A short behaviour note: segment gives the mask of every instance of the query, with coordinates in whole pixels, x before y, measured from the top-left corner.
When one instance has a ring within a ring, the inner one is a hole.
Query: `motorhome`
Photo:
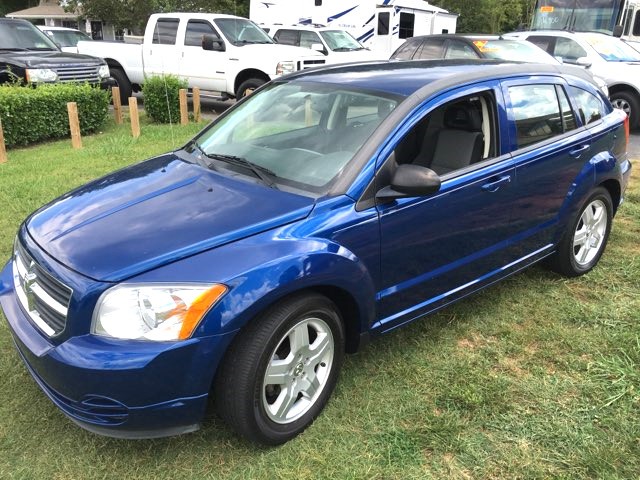
[[[346,30],[366,47],[378,53],[388,56],[394,51],[408,38],[420,35],[443,33],[455,33],[457,20],[457,15],[421,0],[250,0],[250,19],[259,24],[270,25],[316,24]]]
[[[640,41],[640,0],[537,0],[531,28],[537,30],[567,30],[579,32],[598,32],[610,34],[621,35],[623,39],[631,41]]]

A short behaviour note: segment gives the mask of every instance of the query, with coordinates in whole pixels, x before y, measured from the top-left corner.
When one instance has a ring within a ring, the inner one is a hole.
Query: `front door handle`
[[[497,178],[493,178],[487,183],[481,186],[483,190],[489,192],[495,192],[499,189],[501,185],[506,183],[510,183],[511,179],[511,175],[504,175]]]
[[[570,151],[569,154],[577,159],[582,153],[590,148],[590,145],[586,144],[579,147]]]

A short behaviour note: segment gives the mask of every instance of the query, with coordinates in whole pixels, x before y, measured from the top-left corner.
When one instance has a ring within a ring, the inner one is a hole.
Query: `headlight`
[[[57,81],[58,77],[57,73],[50,69],[26,69],[26,76],[27,82],[53,82]]]
[[[99,68],[98,73],[99,77],[103,79],[109,77],[110,75],[110,71],[108,65],[101,65]]]
[[[279,62],[276,69],[276,75],[281,75],[293,72],[295,71],[295,65],[293,61],[282,61],[284,62]]]
[[[122,339],[134,339],[160,341],[182,340],[189,338],[209,309],[223,296],[227,289],[224,285],[187,285],[126,285],[114,287],[103,294],[94,312],[91,331],[93,334]]]

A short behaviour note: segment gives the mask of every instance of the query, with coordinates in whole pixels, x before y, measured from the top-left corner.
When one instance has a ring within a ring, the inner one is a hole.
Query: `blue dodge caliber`
[[[389,332],[544,259],[551,268],[569,277],[591,271],[603,254],[616,211],[622,202],[631,167],[627,157],[628,119],[613,107],[581,70],[563,66],[504,64],[480,61],[374,63],[338,66],[294,74],[268,84],[233,107],[181,149],[113,173],[62,196],[31,215],[19,229],[13,255],[0,276],[0,300],[19,353],[38,385],[69,418],[89,431],[117,437],[138,438],[184,433],[198,428],[211,394],[220,415],[239,433],[256,442],[279,445],[303,431],[323,409],[335,387],[345,352],[355,352],[367,338]]]

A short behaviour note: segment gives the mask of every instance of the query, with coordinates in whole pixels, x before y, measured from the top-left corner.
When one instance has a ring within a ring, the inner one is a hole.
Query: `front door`
[[[449,302],[497,278],[504,267],[514,260],[511,241],[514,231],[511,221],[511,206],[515,193],[515,173],[510,154],[502,155],[508,145],[497,131],[498,125],[505,123],[502,94],[498,82],[465,89],[426,109],[426,113],[395,147],[394,154],[398,163],[412,163],[429,167],[440,175],[442,182],[439,192],[423,198],[405,198],[385,203],[378,203],[381,233],[381,287],[378,293],[378,323],[373,327],[385,331]]]
[[[186,27],[183,50],[180,62],[180,75],[187,78],[191,88],[197,86],[205,90],[223,92],[227,91],[225,67],[229,64],[227,58],[227,52],[219,51],[205,51],[202,47],[202,41],[203,35],[212,35],[223,41],[216,30],[208,20],[189,20]]]

